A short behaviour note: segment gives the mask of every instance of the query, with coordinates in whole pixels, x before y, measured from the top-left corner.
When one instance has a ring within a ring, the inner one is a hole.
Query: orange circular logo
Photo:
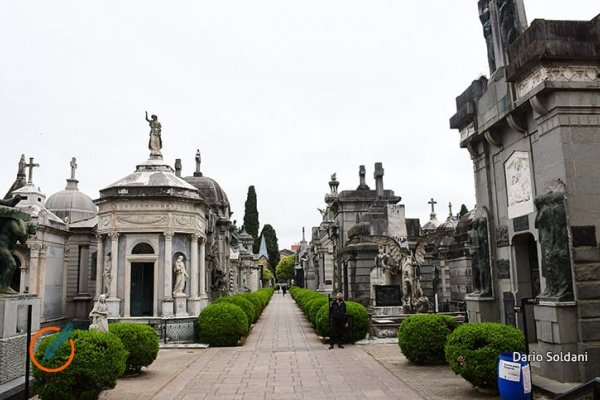
[[[48,326],[40,330],[33,336],[29,346],[29,350],[30,358],[33,364],[39,369],[45,372],[52,373],[60,372],[69,366],[72,362],[74,358],[75,354],[75,347],[74,340],[70,337],[69,341],[71,348],[71,352],[69,357],[65,364],[55,368],[49,368],[45,367],[39,363],[35,356],[34,345],[37,340],[41,334],[51,331],[58,332],[60,331],[60,328],[53,326]]]

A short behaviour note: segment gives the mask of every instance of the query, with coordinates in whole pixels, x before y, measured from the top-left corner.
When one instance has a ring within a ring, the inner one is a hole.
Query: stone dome
[[[201,196],[203,197],[210,207],[217,208],[229,208],[230,204],[227,196],[225,192],[221,187],[214,179],[204,176],[203,175],[200,170],[200,151],[197,150],[195,159],[196,161],[196,169],[193,175],[184,178],[186,182],[197,188]]]
[[[67,185],[65,189],[50,196],[45,203],[46,208],[64,220],[69,219],[69,222],[74,222],[84,220],[97,216],[97,207],[89,196],[84,193],[79,191],[77,185],[78,181],[74,179],[67,179]]]
[[[452,231],[456,228],[458,224],[458,220],[456,218],[452,217],[448,217],[448,219],[440,225],[438,226],[437,230],[445,230]]]
[[[192,176],[184,178],[186,182],[187,182],[199,190],[200,194],[207,202],[212,207],[229,207],[229,203],[227,195],[218,183],[211,178],[203,176]]]

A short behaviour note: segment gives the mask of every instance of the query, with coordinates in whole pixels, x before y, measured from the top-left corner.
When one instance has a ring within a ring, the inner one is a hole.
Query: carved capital
[[[163,233],[165,240],[170,241],[173,239],[174,234],[175,233],[171,231],[167,231]]]
[[[203,238],[199,232],[196,232],[191,234],[190,233],[190,237],[193,242],[201,242]]]
[[[113,240],[117,240],[119,236],[119,232],[113,231],[114,232],[110,232],[109,235],[112,241]]]

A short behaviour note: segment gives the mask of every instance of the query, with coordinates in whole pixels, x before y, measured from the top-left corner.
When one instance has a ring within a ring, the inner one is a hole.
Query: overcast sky
[[[103,188],[134,171],[135,165],[148,159],[148,127],[143,110],[157,114],[163,127],[163,155],[169,164],[182,157],[185,177],[193,172],[195,150],[202,150],[202,173],[218,181],[229,196],[234,218],[241,226],[248,185],[256,186],[261,225],[270,222],[278,233],[280,249],[300,240],[301,228],[318,225],[330,175],[336,171],[341,191],[358,186],[358,166],[366,165],[368,183],[374,190],[373,163],[384,162],[384,185],[401,197],[408,217],[429,220],[428,198],[438,200],[438,219],[446,218],[447,203],[475,205],[472,165],[467,150],[459,148],[458,132],[449,129],[449,118],[455,113],[455,99],[476,77],[488,73],[485,46],[475,0],[389,1],[272,0],[268,1],[20,1],[0,0],[0,114],[1,118],[0,197],[13,182],[21,153],[41,164],[34,174],[34,182],[48,196],[64,188],[71,157],[78,157],[80,189],[95,199]],[[600,12],[596,0],[524,0],[528,19],[591,19]]]

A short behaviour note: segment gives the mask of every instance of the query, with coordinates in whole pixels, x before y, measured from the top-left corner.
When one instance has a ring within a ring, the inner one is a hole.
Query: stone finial
[[[306,228],[302,227],[302,240],[304,243],[305,239],[305,229]]]
[[[181,159],[179,159],[179,158],[175,160],[175,173],[177,177],[181,177],[182,168],[182,164]]]
[[[75,157],[72,157],[70,164],[71,172],[70,177],[71,178],[67,179],[67,183],[66,190],[78,190],[78,181],[76,178],[76,170],[78,166]]]
[[[383,197],[384,191],[383,181],[384,171],[383,167],[381,162],[377,162],[376,164],[375,162],[375,167],[374,176],[376,184],[376,191],[377,197]]]
[[[449,211],[449,217],[452,218],[453,216],[452,207],[452,203],[450,202],[448,203]]]
[[[335,173],[334,172],[331,176],[331,180],[329,183],[330,188],[331,192],[332,195],[336,195],[338,190],[339,182],[336,177],[337,174]]]
[[[77,166],[78,166],[76,162],[76,159],[77,158],[73,157],[70,163],[71,171],[71,179],[76,179],[75,174],[76,176],[76,172]]]
[[[18,180],[21,179],[24,181],[26,177],[25,170],[26,165],[25,156],[26,155],[22,154],[18,165],[19,165],[18,169],[17,178]]]
[[[193,176],[200,177],[202,176],[201,169],[201,154],[199,149],[198,148],[195,157],[196,165],[196,169]]]
[[[366,174],[366,170],[364,165],[360,165],[359,168],[359,185],[357,189],[357,190],[364,189],[369,189],[369,187],[366,183],[366,177],[365,179]]]

